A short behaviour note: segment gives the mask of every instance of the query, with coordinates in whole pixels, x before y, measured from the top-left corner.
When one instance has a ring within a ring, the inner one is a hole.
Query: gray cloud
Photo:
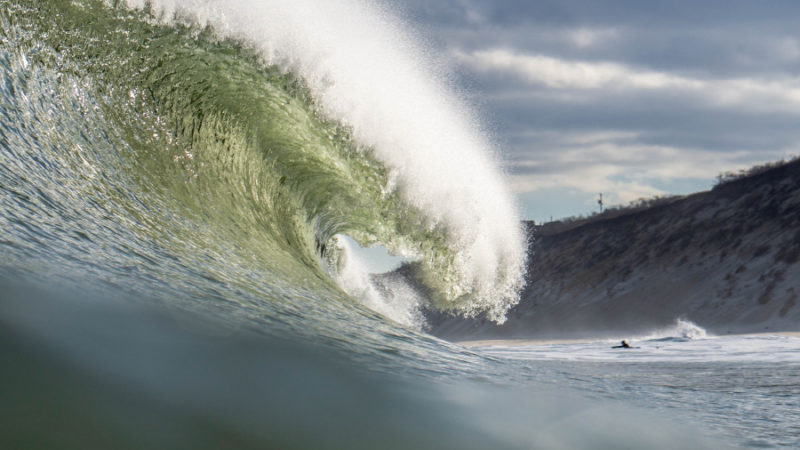
[[[491,123],[506,160],[515,190],[528,199],[538,190],[550,192],[557,187],[594,194],[599,189],[618,190],[609,196],[622,201],[636,195],[665,192],[655,186],[709,186],[717,173],[800,153],[800,26],[800,2],[786,0],[765,2],[718,0],[701,2],[668,0],[549,0],[545,1],[469,0],[433,2],[429,0],[395,2],[417,29],[428,35],[436,50],[449,61],[458,80]],[[696,181],[689,183],[674,182],[688,177]]]
[[[464,26],[476,22],[470,17],[479,14],[485,23],[512,26],[522,24],[580,25],[595,24],[635,23],[645,26],[674,28],[680,26],[691,27],[745,23],[774,26],[793,26],[800,7],[794,0],[772,0],[768,2],[755,2],[748,0],[707,0],[700,2],[689,0],[606,0],[602,1],[592,0],[462,0],[452,1],[418,0],[397,0],[392,3],[404,10],[408,15],[421,22],[440,25]]]

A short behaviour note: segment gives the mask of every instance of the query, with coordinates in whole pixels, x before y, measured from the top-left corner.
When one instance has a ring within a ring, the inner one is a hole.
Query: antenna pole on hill
[[[601,214],[603,211],[603,194],[601,193],[599,193],[599,198],[598,200],[599,210]]]

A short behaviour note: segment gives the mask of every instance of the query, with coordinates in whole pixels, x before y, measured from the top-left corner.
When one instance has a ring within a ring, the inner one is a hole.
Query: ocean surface
[[[783,336],[715,337],[679,332],[633,340],[641,348],[613,353],[607,342],[470,348],[427,335],[421,306],[502,320],[524,284],[526,237],[487,130],[450,83],[451,77],[394,12],[382,4],[363,1],[198,1],[0,0],[0,448],[674,448],[793,447],[800,445],[797,339]],[[375,284],[357,246],[374,245],[402,258],[413,282],[397,277]]]
[[[514,345],[490,344],[479,347],[482,352],[508,361],[527,362],[544,371],[557,370],[568,376],[571,386],[577,387],[588,395],[619,400],[670,416],[677,412],[683,421],[689,421],[699,427],[734,436],[738,445],[750,448],[797,447],[800,437],[800,337],[775,334],[711,336],[695,325],[680,320],[674,328],[654,331],[652,335],[627,340],[633,348],[627,349],[614,348],[621,342],[602,339],[576,342],[520,343]]]

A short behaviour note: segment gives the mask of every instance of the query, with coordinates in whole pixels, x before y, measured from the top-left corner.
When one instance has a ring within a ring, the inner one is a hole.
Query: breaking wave
[[[43,2],[20,0],[3,3],[0,63],[3,72],[0,172],[5,213],[2,244],[8,251],[7,267],[67,275],[68,268],[135,291],[193,290],[198,276],[206,276],[238,291],[267,291],[272,302],[329,302],[341,288],[357,300],[406,325],[418,326],[420,303],[466,315],[485,313],[498,322],[516,301],[523,282],[526,248],[521,227],[485,133],[444,80],[433,61],[386,10],[355,0],[337,2],[285,1],[105,2],[101,1]],[[364,246],[379,244],[408,259],[418,289],[397,285],[390,296],[370,286],[366,270],[355,265],[340,235],[348,235]]]

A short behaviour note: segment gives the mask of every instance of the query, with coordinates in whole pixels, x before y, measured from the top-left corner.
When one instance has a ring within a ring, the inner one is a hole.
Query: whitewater
[[[362,1],[62,1],[0,0],[0,356],[0,447],[13,448],[561,448],[793,446],[799,444],[796,337],[761,337],[774,359],[756,357],[751,340],[669,331],[643,340],[641,352],[628,359],[605,349],[607,342],[512,347],[468,346],[446,342],[425,333],[425,308],[502,322],[525,284],[528,243],[512,197],[505,184],[500,155],[484,126],[434,55],[387,4]],[[377,245],[402,258],[402,275],[376,278],[355,247]],[[749,382],[726,392],[729,375],[745,364]],[[685,385],[658,382],[689,377]],[[700,361],[680,355],[703,355]]]

